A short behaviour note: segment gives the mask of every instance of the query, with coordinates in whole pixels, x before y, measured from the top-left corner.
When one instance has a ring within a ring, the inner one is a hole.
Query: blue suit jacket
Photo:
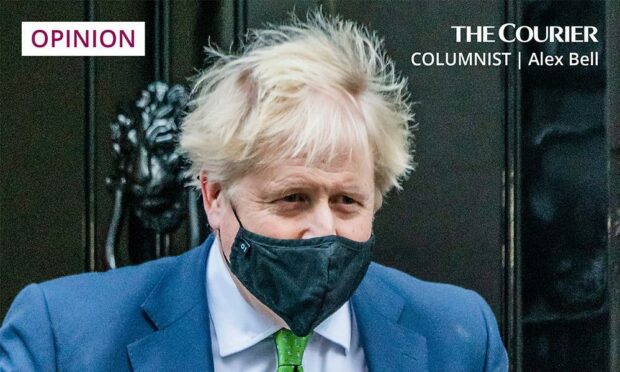
[[[165,258],[138,266],[123,268],[104,273],[88,273],[28,286],[17,296],[0,329],[0,371],[213,371],[209,315],[205,287],[206,255],[212,242],[211,236],[203,245],[177,257]],[[398,271],[373,263],[352,300],[369,371],[507,371],[507,356],[499,336],[496,321],[487,304],[476,293],[449,285],[424,282]]]

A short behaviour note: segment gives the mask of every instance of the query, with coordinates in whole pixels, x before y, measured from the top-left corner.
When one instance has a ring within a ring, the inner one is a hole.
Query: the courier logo
[[[22,56],[145,56],[145,22],[22,22],[21,44],[22,48]]]

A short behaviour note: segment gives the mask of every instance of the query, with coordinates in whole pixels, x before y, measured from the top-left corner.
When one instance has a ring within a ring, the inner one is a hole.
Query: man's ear
[[[217,182],[213,182],[209,180],[207,173],[203,172],[200,176],[200,185],[204,209],[208,219],[209,224],[213,230],[219,230],[224,213],[224,209],[225,205],[224,200],[224,193],[223,195],[221,184]]]

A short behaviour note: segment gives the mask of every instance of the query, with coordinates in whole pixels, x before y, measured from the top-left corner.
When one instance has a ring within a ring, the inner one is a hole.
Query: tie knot
[[[274,336],[278,358],[278,368],[286,366],[295,367],[300,367],[302,362],[304,351],[309,339],[310,335],[302,337],[297,336],[289,330],[285,329],[281,329],[275,333],[275,338]]]

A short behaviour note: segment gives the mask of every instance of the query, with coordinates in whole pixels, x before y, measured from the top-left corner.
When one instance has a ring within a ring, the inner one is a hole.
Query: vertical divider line
[[[244,35],[248,27],[247,10],[248,9],[246,0],[235,0],[234,9],[234,38],[233,43],[236,45],[241,37]]]
[[[96,233],[96,196],[95,192],[96,184],[96,118],[95,114],[96,96],[96,72],[95,57],[90,56],[84,58],[84,63],[85,77],[84,84],[85,110],[84,133],[84,185],[85,207],[83,219],[83,245],[85,252],[85,270],[90,272],[97,270]],[[85,18],[89,21],[95,21],[96,16],[95,11],[95,4],[94,0],[86,0],[85,5]]]
[[[248,0],[241,0],[242,2],[242,7],[243,11],[242,18],[242,30],[241,35],[243,35],[246,33],[248,26]]]
[[[517,54],[520,50],[517,42],[505,46],[507,52],[511,52],[511,61],[505,70],[505,85],[506,89],[505,98],[505,143],[504,202],[505,219],[504,240],[504,281],[503,306],[504,328],[503,333],[510,360],[511,372],[518,372],[522,370],[522,348],[521,297],[521,223],[520,219],[521,209],[521,79],[516,60]],[[519,0],[506,0],[505,5],[506,12],[505,21],[510,23],[521,24],[521,8]]]
[[[170,52],[170,0],[160,0],[161,6],[161,54],[160,58],[161,74],[161,79],[168,84],[171,85]],[[162,238],[157,237],[158,243],[161,241],[162,246],[159,253],[168,256],[170,253],[170,233],[166,233]]]
[[[170,0],[162,0],[162,28],[161,32],[162,36],[162,43],[161,54],[162,78],[166,83],[171,84],[171,61],[170,57],[171,41],[170,29],[171,5]]]
[[[161,15],[161,0],[157,0],[153,3],[154,7],[153,26],[152,30],[153,34],[153,63],[154,75],[153,73],[154,80],[162,80],[161,71],[161,37],[160,33]]]
[[[620,30],[618,26],[620,22],[620,4],[615,0],[607,0],[605,10],[606,46],[605,50],[606,56],[606,67],[605,114],[606,130],[608,149],[608,198],[609,202],[608,213],[608,291],[609,313],[609,371],[620,371],[620,66],[620,52],[618,48],[620,44]]]

